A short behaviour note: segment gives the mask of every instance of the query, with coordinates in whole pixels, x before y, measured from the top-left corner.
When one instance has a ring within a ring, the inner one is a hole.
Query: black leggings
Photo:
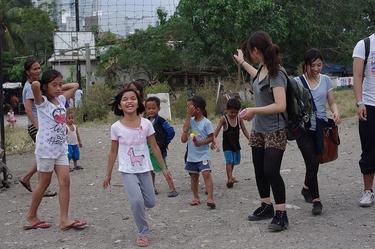
[[[266,198],[270,197],[270,188],[271,186],[276,205],[277,204],[284,204],[286,199],[285,194],[285,187],[284,182],[280,174],[280,169],[283,155],[284,151],[279,149],[274,148],[252,147],[252,155],[255,172],[257,187],[261,198]]]
[[[319,162],[318,162],[314,139],[315,137],[315,131],[307,131],[302,134],[298,139],[297,137],[297,143],[305,162],[306,170],[305,179],[304,183],[309,189],[311,193],[313,199],[319,198],[319,193],[318,180],[317,176],[319,167]]]

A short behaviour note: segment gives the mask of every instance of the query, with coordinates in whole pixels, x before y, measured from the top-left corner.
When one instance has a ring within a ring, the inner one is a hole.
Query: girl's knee
[[[204,171],[203,173],[202,171],[202,175],[204,179],[205,180],[210,180],[211,178],[211,172],[209,171]]]
[[[70,179],[69,175],[67,176],[61,177],[59,180],[59,187],[62,188],[69,188],[70,186]]]

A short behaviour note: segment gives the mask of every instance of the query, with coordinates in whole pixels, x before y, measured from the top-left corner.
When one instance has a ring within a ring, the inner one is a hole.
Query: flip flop
[[[81,230],[85,228],[86,228],[87,222],[83,221],[84,220],[75,219],[74,222],[69,225],[65,227],[62,227],[61,230],[64,231],[71,230],[69,229]]]
[[[213,202],[207,202],[207,206],[211,209],[215,209],[216,208],[216,204]]]
[[[193,199],[192,200],[190,203],[191,206],[195,206],[200,204],[200,200],[195,198]]]
[[[227,188],[232,188],[234,184],[234,182],[232,181],[228,181],[226,184]]]
[[[57,195],[57,192],[56,191],[46,190],[43,196],[44,197],[53,197]]]
[[[24,182],[23,182],[20,178],[19,183],[22,183],[20,184],[30,192],[32,192],[32,189],[29,182],[28,184]]]
[[[37,228],[45,229],[51,227],[51,224],[48,223],[44,221],[40,221],[36,223],[31,225],[24,225],[23,228],[24,230],[39,229]]]
[[[145,236],[138,236],[136,240],[136,245],[140,247],[147,247],[149,245],[149,241],[147,237]]]

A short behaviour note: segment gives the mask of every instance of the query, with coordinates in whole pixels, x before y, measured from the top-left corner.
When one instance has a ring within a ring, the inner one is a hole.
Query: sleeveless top
[[[67,143],[70,145],[76,145],[78,144],[78,140],[76,130],[76,126],[74,125],[73,124],[74,130],[70,130],[69,126],[67,124]]]
[[[231,126],[228,119],[226,115],[222,115],[225,119],[226,124],[227,128],[226,130],[223,130],[223,138],[222,145],[223,151],[229,151],[227,150],[233,151],[237,151],[241,150],[239,139],[240,127],[240,123],[238,117],[236,119],[236,125],[235,127]]]

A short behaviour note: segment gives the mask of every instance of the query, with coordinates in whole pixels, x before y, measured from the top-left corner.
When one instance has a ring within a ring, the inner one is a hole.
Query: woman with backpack
[[[280,65],[281,61],[279,54],[279,47],[273,43],[269,35],[265,32],[261,31],[257,31],[250,36],[234,56],[235,61],[240,65],[250,74],[253,79],[252,83],[256,107],[245,108],[240,114],[240,117],[249,121],[253,119],[253,123],[250,138],[250,143],[252,150],[252,155],[257,185],[261,200],[261,206],[248,216],[248,220],[254,221],[273,218],[269,226],[270,231],[280,231],[285,230],[288,226],[288,220],[285,202],[285,185],[280,173],[281,164],[287,141],[287,135],[286,131],[287,121],[281,116],[286,115],[286,94],[287,80],[285,71]],[[244,58],[244,56],[254,63],[260,65],[259,70],[248,63]],[[274,195],[276,214],[270,197],[270,190],[271,188]]]
[[[320,51],[314,47],[305,52],[303,68],[303,74],[295,79],[295,80],[309,90],[316,109],[310,117],[310,128],[306,131],[301,131],[301,135],[296,140],[305,162],[306,169],[304,185],[301,192],[306,202],[313,203],[312,214],[315,215],[321,215],[323,207],[319,195],[318,181],[317,177],[319,166],[318,155],[319,151],[317,132],[317,123],[322,122],[327,122],[328,120],[326,109],[327,101],[332,114],[332,118],[337,125],[340,121],[340,115],[334,98],[332,82],[328,76],[321,74],[324,60]]]

